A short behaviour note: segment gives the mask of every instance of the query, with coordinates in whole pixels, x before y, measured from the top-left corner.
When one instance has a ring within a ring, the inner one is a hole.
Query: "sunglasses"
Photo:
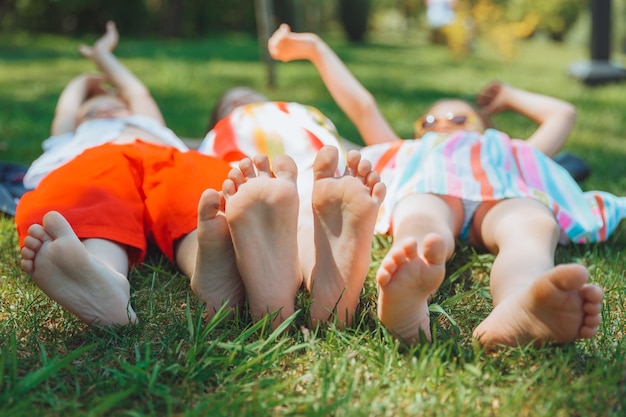
[[[433,115],[427,115],[422,117],[416,121],[415,125],[416,131],[431,130],[444,121],[449,124],[456,126],[463,126],[473,121],[468,115],[461,114],[447,113],[445,117],[441,118],[436,117]]]

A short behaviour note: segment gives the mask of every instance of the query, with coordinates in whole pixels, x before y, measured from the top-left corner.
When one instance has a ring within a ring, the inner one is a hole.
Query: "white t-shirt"
[[[60,135],[51,137],[45,140],[42,145],[44,153],[32,163],[24,178],[24,186],[28,189],[34,189],[44,177],[52,171],[67,163],[86,150],[112,141],[119,137],[126,126],[133,126],[146,131],[162,140],[164,144],[174,147],[184,152],[190,149],[172,131],[151,117],[140,115],[135,115],[123,118],[103,119],[88,120],[79,125],[75,131]]]

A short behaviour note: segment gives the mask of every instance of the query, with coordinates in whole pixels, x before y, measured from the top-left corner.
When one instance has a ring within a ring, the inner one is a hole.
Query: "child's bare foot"
[[[299,201],[296,184],[297,169],[293,160],[286,156],[278,156],[274,158],[273,173],[270,169],[268,158],[262,155],[255,157],[254,164],[248,158],[240,161],[240,169],[233,169],[224,184],[223,191],[226,201],[226,215],[232,236],[238,267],[245,286],[250,310],[253,319],[257,320],[269,313],[281,310],[273,322],[274,327],[278,326],[283,320],[294,313],[295,296],[302,282],[302,277],[298,260],[297,227]]]
[[[137,321],[137,317],[130,304],[130,287],[127,277],[107,266],[88,251],[76,235],[67,221],[59,212],[47,212],[42,221],[43,225],[35,224],[30,227],[21,252],[22,256],[21,266],[23,270],[31,276],[36,285],[51,298],[81,319],[84,323],[103,325],[126,324]]]
[[[582,338],[592,338],[597,332],[601,319],[601,306],[603,298],[603,292],[598,286],[586,283],[588,279],[588,271],[580,264],[565,264],[557,266],[540,277],[525,291],[514,291],[497,305],[491,313],[474,331],[474,336],[480,343],[489,347],[496,345],[518,346],[533,341],[538,345],[545,343],[566,343]]]
[[[379,286],[378,315],[380,320],[390,332],[405,342],[411,344],[419,341],[421,331],[430,342],[431,337],[428,301],[432,293],[437,290],[443,281],[445,274],[445,263],[446,259],[445,244],[441,237],[435,234],[428,234],[424,240],[422,257],[418,253],[417,242],[413,239],[406,239],[398,244],[394,244],[383,260],[375,278]]]
[[[223,213],[219,213],[220,205],[220,196],[218,192],[212,189],[207,189],[202,195],[199,203],[197,236],[198,242],[198,254],[196,260],[196,267],[190,282],[191,287],[200,300],[206,305],[205,318],[209,319],[214,316],[215,312],[225,304],[233,310],[243,304],[245,293],[245,289],[237,268],[233,246],[226,218]]]
[[[369,162],[361,159],[360,153],[352,150],[348,155],[347,174],[340,177],[335,177],[338,160],[338,152],[335,147],[326,146],[319,151],[314,163],[314,181],[312,201],[313,211],[315,255],[315,264],[308,286],[312,293],[313,300],[310,311],[312,322],[324,321],[335,315],[340,324],[350,324],[359,301],[361,292],[371,259],[371,246],[375,221],[386,190],[377,173],[373,171]]]

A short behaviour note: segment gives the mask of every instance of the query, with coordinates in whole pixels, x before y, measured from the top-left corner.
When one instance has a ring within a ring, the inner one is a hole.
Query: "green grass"
[[[282,332],[270,332],[264,322],[252,324],[244,311],[235,321],[219,316],[205,324],[186,278],[156,254],[144,266],[131,272],[132,301],[141,321],[139,325],[118,329],[88,328],[43,295],[19,269],[17,240],[11,219],[0,219],[0,415],[5,416],[207,416],[227,415],[370,416],[620,416],[626,412],[625,272],[626,225],[622,225],[606,244],[558,248],[557,260],[582,262],[591,270],[591,280],[604,287],[603,323],[597,338],[561,347],[504,349],[488,355],[471,342],[471,331],[490,311],[487,275],[493,257],[462,247],[449,263],[447,280],[432,303],[434,342],[407,349],[397,344],[376,321],[373,274],[388,245],[387,239],[375,238],[372,263],[355,326],[341,331],[330,325],[316,331],[306,328],[307,296],[298,298],[299,312]],[[537,40],[521,45],[515,58],[506,62],[482,44],[470,58],[459,62],[442,49],[429,46],[419,39],[375,38],[364,46],[350,46],[335,38],[330,41],[351,69],[376,96],[383,111],[400,134],[409,137],[413,121],[431,100],[452,95],[470,99],[487,81],[495,79],[569,100],[579,108],[579,119],[566,148],[589,161],[593,174],[583,187],[626,195],[626,83],[590,89],[567,77],[568,64],[587,57],[587,51]],[[183,137],[201,137],[214,99],[224,88],[239,84],[252,85],[275,99],[300,101],[316,105],[332,119],[345,137],[360,143],[356,131],[332,101],[311,66],[306,63],[277,64],[278,87],[273,91],[265,86],[265,71],[258,59],[258,47],[254,40],[236,37],[183,43],[123,39],[117,54],[145,81],[160,103],[168,124]],[[0,159],[29,163],[40,153],[40,142],[47,136],[56,100],[65,83],[79,71],[92,69],[75,51],[77,40],[15,36],[0,38],[0,141],[5,143]],[[526,137],[533,125],[514,115],[500,115],[495,122],[515,137]]]

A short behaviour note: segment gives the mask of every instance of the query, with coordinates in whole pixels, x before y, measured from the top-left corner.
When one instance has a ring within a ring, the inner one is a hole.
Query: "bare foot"
[[[537,346],[547,342],[560,344],[580,339],[592,338],[597,332],[601,319],[601,309],[603,293],[599,286],[587,283],[589,272],[580,264],[564,264],[556,267],[540,276],[526,291],[515,291],[500,302],[491,313],[474,331],[474,336],[481,343],[489,347],[496,345],[518,346],[533,341]]]
[[[378,316],[381,321],[390,332],[405,342],[411,344],[419,341],[422,332],[429,341],[431,340],[430,321],[428,303],[430,297],[439,287],[443,281],[445,274],[445,264],[446,258],[445,243],[439,235],[429,234],[424,238],[423,249],[423,255],[419,255],[417,242],[413,239],[407,239],[393,245],[383,260],[376,276],[379,289],[378,308]]]
[[[359,301],[361,292],[371,259],[371,247],[374,227],[380,205],[384,198],[386,189],[378,174],[372,170],[370,162],[362,159],[359,152],[351,151],[348,155],[347,174],[340,177],[335,177],[338,160],[338,152],[335,147],[327,146],[320,150],[314,162],[314,180],[312,201],[314,230],[315,263],[310,280],[307,285],[312,294],[311,318],[314,323],[327,320],[335,315],[339,324],[350,324]]]
[[[198,226],[197,230],[198,250],[196,261],[196,267],[190,282],[191,287],[200,300],[206,305],[205,318],[210,319],[225,304],[233,310],[242,305],[245,295],[244,285],[237,268],[234,250],[226,218],[220,211],[220,196],[218,192],[212,189],[207,189],[201,196],[198,209]]]
[[[254,164],[248,158],[240,161],[240,169],[232,170],[224,184],[223,191],[226,201],[226,215],[232,236],[238,267],[245,286],[251,315],[253,319],[258,320],[269,313],[281,310],[272,323],[274,327],[278,326],[282,321],[294,313],[295,296],[302,282],[302,277],[298,260],[297,227],[299,202],[296,183],[297,169],[293,160],[286,156],[278,156],[274,158],[273,173],[270,169],[267,157],[263,155],[255,157]]]
[[[51,211],[45,215],[41,225],[35,224],[30,227],[21,252],[22,256],[21,267],[28,274],[44,293],[88,324],[110,325],[119,324],[127,324],[138,320],[130,304],[130,287],[127,277],[107,266],[88,251],[76,235],[67,221],[59,212]]]

